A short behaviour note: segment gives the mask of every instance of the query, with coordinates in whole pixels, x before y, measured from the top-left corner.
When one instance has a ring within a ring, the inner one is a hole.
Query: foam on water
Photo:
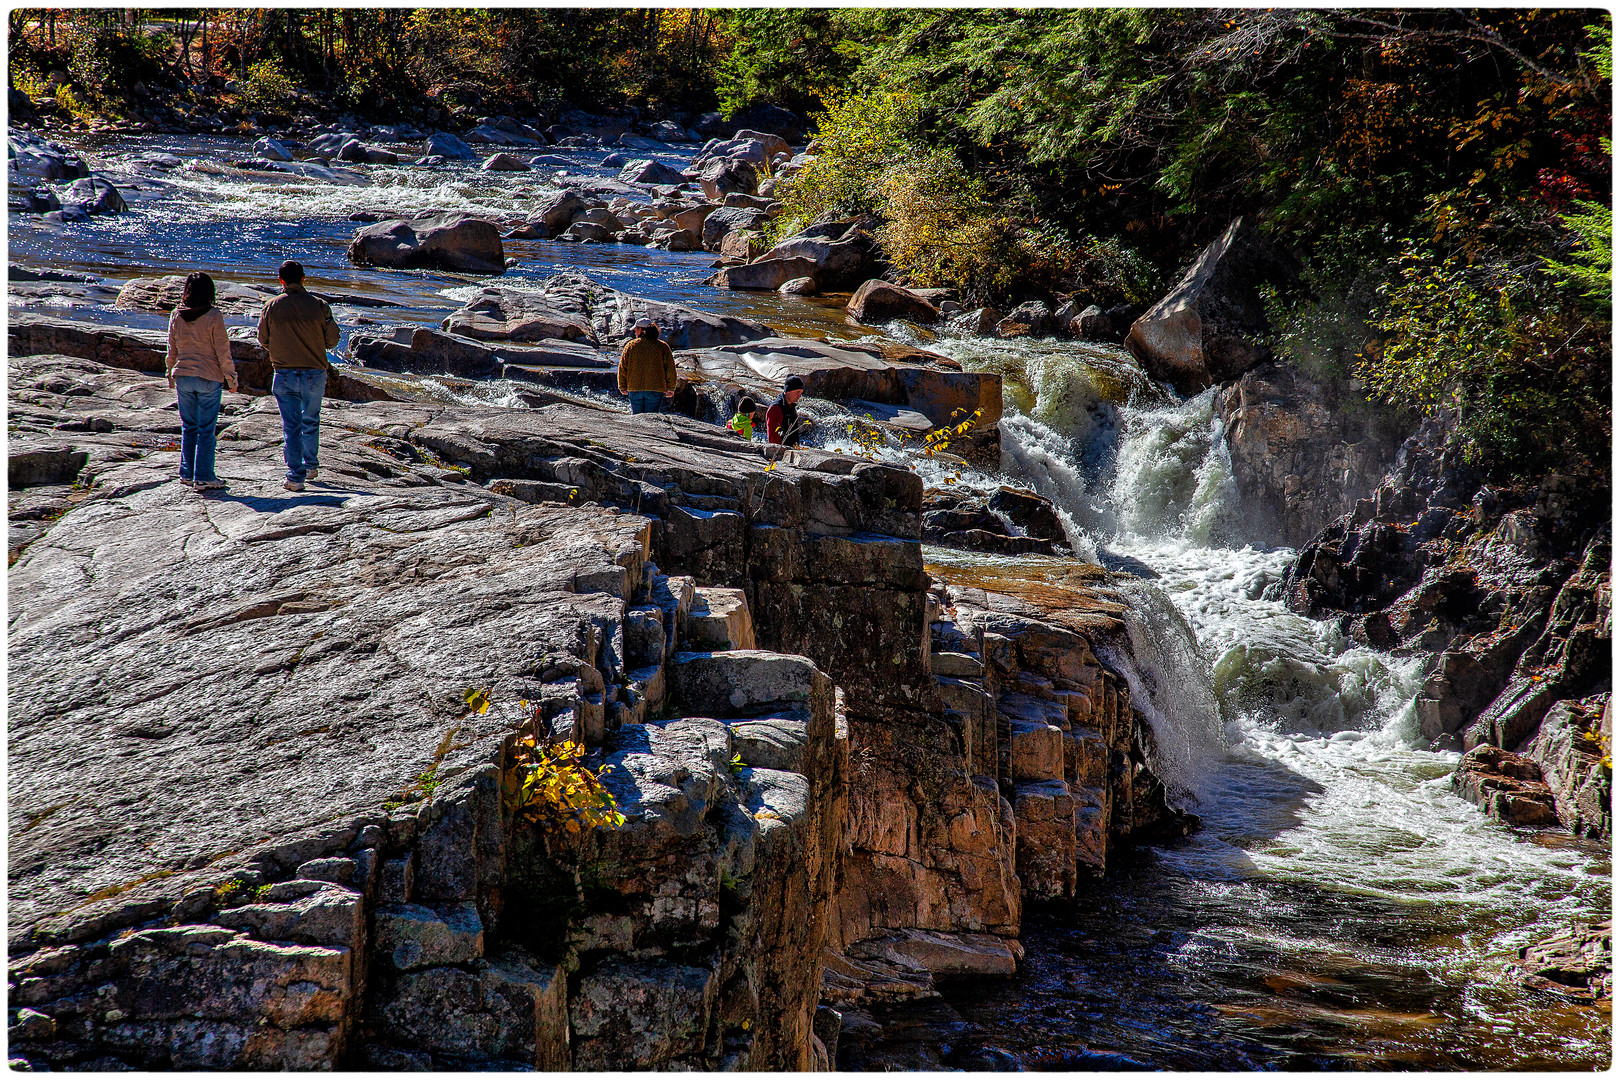
[[[1424,1020],[1467,1032],[1457,1056],[1411,1060],[1595,1062],[1606,1052],[1592,1039],[1602,1024],[1566,1010],[1562,1031],[1544,1030],[1545,1005],[1503,978],[1500,959],[1580,919],[1608,912],[1609,863],[1580,845],[1532,843],[1488,821],[1449,787],[1457,755],[1422,749],[1412,703],[1430,662],[1353,646],[1331,623],[1308,620],[1263,597],[1296,553],[1245,546],[1236,482],[1211,391],[1175,403],[1138,388],[1119,401],[1116,382],[1094,378],[1090,356],[1075,356],[1065,377],[1048,370],[1063,361],[1049,348],[1020,360],[1003,346],[963,360],[1015,374],[1025,388],[1009,392],[1002,428],[1004,471],[1047,495],[1081,521],[1106,558],[1128,556],[1161,576],[1119,586],[1131,606],[1130,649],[1103,656],[1125,675],[1160,744],[1156,765],[1170,792],[1202,816],[1204,827],[1181,845],[1155,852],[1156,863],[1185,879],[1184,895],[1209,923],[1177,955],[1202,980],[1227,953],[1276,955],[1277,971],[1352,970],[1405,990],[1462,996],[1461,1014]],[[1413,923],[1401,946],[1373,945],[1333,934],[1310,904],[1323,903]],[[1415,1035],[1394,1040],[1404,1054],[1422,1054],[1425,1027],[1413,1020]],[[1117,422],[1097,423],[1097,401],[1117,409]]]

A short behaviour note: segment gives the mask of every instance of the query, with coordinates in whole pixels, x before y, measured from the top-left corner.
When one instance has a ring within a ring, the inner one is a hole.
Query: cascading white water
[[[1548,937],[1576,917],[1595,918],[1608,911],[1608,861],[1575,845],[1528,843],[1486,819],[1449,789],[1456,755],[1421,750],[1411,704],[1429,663],[1353,646],[1331,624],[1307,620],[1262,596],[1292,560],[1294,551],[1245,546],[1236,482],[1211,391],[1180,402],[1092,375],[1095,349],[1075,358],[1061,379],[1049,349],[1037,356],[1035,374],[1021,373],[1003,351],[994,362],[1031,389],[1010,391],[1001,428],[1005,479],[1032,486],[1068,510],[1108,565],[1144,565],[1159,576],[1116,586],[1130,605],[1131,653],[1103,657],[1124,674],[1155,730],[1160,776],[1204,820],[1203,830],[1153,858],[1181,884],[1173,889],[1200,929],[1173,958],[1203,980],[1220,956],[1261,955],[1282,978],[1362,981],[1431,1003],[1432,1015],[1367,1012],[1358,1018],[1280,997],[1258,1006],[1281,1022],[1388,1042],[1390,1061],[1573,1064],[1602,1060],[1608,1034],[1600,1017],[1565,1006],[1551,1022],[1547,1005],[1501,977],[1501,961],[1518,946]],[[1367,912],[1369,920],[1411,920],[1410,940],[1396,928],[1362,936],[1334,930],[1300,899]],[[945,341],[935,345],[971,366],[985,366],[984,349]],[[1433,1030],[1457,1045],[1438,1057],[1427,1049]],[[1113,411],[1106,423],[1097,422],[1100,401]]]

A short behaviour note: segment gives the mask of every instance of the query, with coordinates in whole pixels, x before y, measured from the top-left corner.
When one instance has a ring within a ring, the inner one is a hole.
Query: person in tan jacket
[[[227,486],[215,473],[217,420],[224,386],[236,392],[238,381],[222,312],[214,304],[217,289],[210,275],[197,271],[186,278],[180,306],[173,312],[169,326],[166,366],[169,387],[176,390],[182,429],[179,475],[181,484],[200,490],[215,490]]]
[[[634,335],[622,346],[617,375],[618,389],[630,399],[632,414],[667,411],[667,400],[673,397],[677,382],[676,368],[669,345],[659,339],[657,326],[649,319],[643,318],[636,323]]]
[[[330,366],[325,351],[337,345],[341,335],[328,303],[304,291],[304,269],[296,260],[282,263],[277,273],[284,292],[265,303],[258,325],[258,339],[269,353],[273,369],[272,390],[280,411],[284,433],[285,489],[302,492],[305,480],[318,478],[319,416]]]

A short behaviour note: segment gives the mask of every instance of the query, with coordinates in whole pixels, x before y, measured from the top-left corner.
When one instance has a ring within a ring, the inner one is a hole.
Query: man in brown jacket
[[[667,399],[673,398],[677,377],[672,352],[667,344],[659,339],[657,326],[650,320],[643,318],[635,324],[634,336],[623,345],[617,375],[618,389],[630,399],[632,413],[662,412],[667,409]]]
[[[293,491],[304,491],[304,481],[318,478],[319,418],[329,367],[325,351],[339,343],[340,332],[327,302],[304,291],[304,270],[299,262],[286,261],[277,272],[284,292],[264,304],[258,326],[258,340],[269,353],[273,368],[272,390],[280,411],[284,433],[285,489]]]

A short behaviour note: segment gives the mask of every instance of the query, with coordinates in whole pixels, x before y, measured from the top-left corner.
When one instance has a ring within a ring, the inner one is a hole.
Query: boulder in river
[[[815,262],[800,258],[762,258],[755,261],[721,269],[708,280],[718,288],[737,290],[777,291],[790,281],[801,280],[813,281],[817,268]],[[727,237],[727,242],[741,234],[733,233]]]
[[[996,325],[997,336],[1004,338],[1030,337],[1035,338],[1047,338],[1056,336],[1062,325],[1051,310],[1043,301],[1033,300],[1020,305]]]
[[[577,216],[586,209],[588,196],[584,192],[570,188],[563,188],[542,196],[531,213],[527,223],[545,238],[551,238],[563,231]]]
[[[293,160],[293,155],[287,147],[277,140],[266,137],[260,139],[254,143],[253,150],[254,154],[263,159],[284,162]]]
[[[776,134],[744,128],[735,132],[732,137],[733,141],[750,140],[759,142],[764,150],[768,161],[775,160],[779,155],[784,154],[791,156],[792,151],[788,141]]]
[[[502,274],[505,269],[505,256],[498,227],[492,222],[464,214],[446,213],[422,218],[381,222],[359,230],[348,248],[348,256],[355,265],[410,269],[433,269],[476,274]]]
[[[399,159],[397,154],[364,143],[358,139],[352,139],[339,148],[337,155],[338,160],[356,163],[381,164],[397,164]]]
[[[689,141],[689,133],[677,123],[669,120],[661,120],[649,126],[649,133],[653,138],[665,143],[676,143]]]
[[[25,133],[11,136],[8,142],[9,166],[22,176],[47,181],[67,180],[89,176],[90,170],[83,160],[59,144],[35,135]]]
[[[758,190],[759,174],[752,164],[746,161],[727,159],[715,159],[706,162],[687,174],[698,182],[707,198],[717,200],[732,192],[741,192],[754,195]]]
[[[787,238],[759,257],[761,261],[776,259],[801,259],[810,261],[816,269],[811,273],[821,290],[838,291],[855,286],[873,277],[878,253],[876,245],[864,234],[851,230],[852,235],[845,239],[832,240],[804,235]]]
[[[701,229],[704,248],[710,251],[718,252],[725,237],[733,231],[756,229],[769,220],[769,216],[764,210],[722,207],[705,216]]]
[[[746,162],[761,166],[769,162],[770,154],[766,145],[757,139],[746,137],[739,133],[738,137],[727,141],[712,140],[702,148],[691,164],[694,168],[709,162],[718,160]]]
[[[449,332],[479,340],[502,341],[532,341],[544,339],[560,339],[595,344],[597,339],[589,321],[576,313],[561,310],[550,305],[545,295],[508,288],[485,288],[445,319],[442,325]]]
[[[469,145],[453,134],[445,132],[434,132],[422,143],[422,153],[424,157],[437,156],[450,160],[468,161],[476,160],[477,155]]]
[[[651,159],[635,159],[625,162],[619,174],[619,180],[626,183],[653,185],[681,185],[688,179],[678,170]]]
[[[939,316],[936,308],[921,297],[902,287],[877,279],[870,279],[860,286],[848,302],[846,309],[851,317],[862,324],[873,325],[899,319],[928,325],[937,322]]]
[[[310,152],[319,156],[329,158],[337,157],[340,150],[349,143],[359,141],[359,135],[354,132],[328,132],[317,136],[310,140],[308,145]],[[259,156],[269,158],[269,154]]]
[[[77,179],[64,194],[68,202],[79,205],[89,214],[113,214],[127,211],[128,206],[121,193],[110,181],[98,176]]]
[[[481,169],[485,171],[504,171],[509,172],[530,171],[531,166],[516,155],[504,152],[499,152],[492,155],[482,163]]]
[[[178,307],[183,297],[185,278],[179,274],[153,278],[134,278],[123,285],[113,305],[115,310],[140,311],[168,314]],[[216,305],[224,314],[257,318],[265,301],[278,291],[272,286],[243,286],[216,277]]]
[[[615,290],[581,274],[564,272],[539,282],[536,291],[547,306],[589,324],[601,344],[618,343],[629,337],[636,321],[644,317],[651,319],[659,328],[661,337],[675,350],[692,349],[754,341],[773,336],[774,330],[761,324],[728,316],[720,316],[677,305],[647,299]]]
[[[1298,277],[1298,260],[1265,240],[1253,223],[1242,217],[1235,219],[1219,238],[1206,247],[1172,290],[1132,325],[1124,344],[1153,379],[1171,384],[1181,394],[1191,394],[1238,376],[1269,358],[1270,350],[1261,340],[1269,329],[1258,287],[1266,283],[1286,284]]]
[[[669,148],[657,139],[626,132],[618,138],[618,144],[629,149],[650,150],[665,150]]]

